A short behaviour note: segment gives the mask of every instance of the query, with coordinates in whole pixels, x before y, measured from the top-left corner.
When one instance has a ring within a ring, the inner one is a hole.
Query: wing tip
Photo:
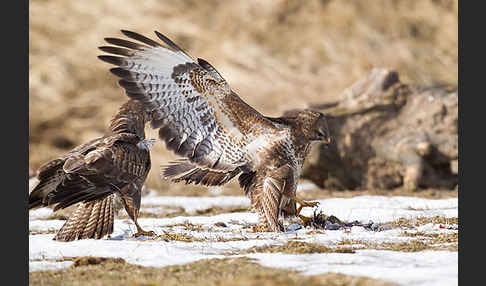
[[[157,31],[154,31],[154,32],[159,39],[161,40],[171,48],[176,51],[183,51],[180,47],[167,37],[161,33]]]
[[[105,62],[115,65],[120,66],[123,64],[125,58],[116,56],[108,55],[98,55],[97,58]]]
[[[157,42],[138,33],[131,31],[123,29],[119,30],[126,36],[132,39],[134,39],[153,47],[160,47],[161,45]]]
[[[128,57],[133,55],[133,51],[124,48],[109,46],[101,46],[97,48],[104,52],[117,55],[126,56]]]

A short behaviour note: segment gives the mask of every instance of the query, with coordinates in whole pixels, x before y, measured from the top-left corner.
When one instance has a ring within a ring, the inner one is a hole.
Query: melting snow
[[[332,246],[345,239],[375,242],[405,242],[416,238],[401,236],[403,230],[396,228],[378,232],[369,231],[357,226],[353,227],[349,231],[337,230],[327,230],[322,233],[310,233],[306,228],[278,234],[270,233],[250,233],[248,226],[257,222],[257,214],[250,212],[235,212],[209,216],[181,216],[170,218],[140,218],[139,223],[145,230],[152,230],[159,234],[166,232],[186,234],[205,240],[200,242],[165,241],[161,239],[133,238],[135,227],[129,219],[116,219],[112,237],[101,240],[84,240],[65,243],[51,240],[55,234],[29,234],[29,271],[57,269],[70,266],[72,261],[57,261],[62,258],[84,256],[120,257],[130,263],[146,266],[160,267],[177,264],[183,264],[206,258],[223,258],[225,254],[237,252],[255,246],[283,244],[289,240],[297,238],[303,241],[319,243]],[[357,250],[354,254],[344,253],[302,254],[296,255],[277,253],[257,253],[234,256],[245,256],[255,258],[261,265],[299,270],[306,275],[334,272],[388,280],[404,285],[457,285],[458,251],[436,251],[404,252],[371,250]],[[436,200],[408,197],[359,196],[351,198],[336,198],[320,200],[317,210],[345,221],[375,222],[380,223],[393,221],[399,218],[410,218],[440,216],[445,217],[458,217],[458,198]],[[243,196],[197,197],[171,197],[150,196],[142,198],[142,211],[153,212],[154,206],[166,206],[183,208],[188,214],[216,206],[224,208],[235,207],[249,207],[249,199]],[[53,212],[47,208],[41,208],[29,212],[29,230],[34,232],[56,231],[64,224],[64,220],[45,220]],[[425,224],[414,230],[429,233],[443,232],[448,233],[458,231],[440,228],[437,224]],[[193,230],[186,229],[181,224],[201,225],[201,229]],[[302,214],[312,216],[312,208],[304,208]],[[227,227],[215,226],[222,221]],[[235,241],[221,241],[235,238]]]

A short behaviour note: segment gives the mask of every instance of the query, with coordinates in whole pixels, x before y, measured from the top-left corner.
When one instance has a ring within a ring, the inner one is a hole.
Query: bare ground
[[[161,268],[136,266],[127,263],[122,259],[87,257],[78,257],[70,268],[57,271],[45,271],[33,272],[29,274],[30,285],[127,285],[135,286],[182,285],[198,285],[202,286],[219,285],[257,285],[261,286],[286,285],[300,285],[311,286],[315,285],[366,286],[391,286],[396,284],[370,278],[332,273],[310,276],[303,276],[294,271],[284,270],[260,266],[250,259],[246,258],[206,259],[183,265],[170,266]]]

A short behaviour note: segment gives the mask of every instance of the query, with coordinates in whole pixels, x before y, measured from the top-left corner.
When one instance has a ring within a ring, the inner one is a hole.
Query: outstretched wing
[[[102,60],[118,66],[109,70],[121,78],[119,85],[123,87],[128,97],[142,101],[145,109],[152,114],[151,127],[159,130],[159,137],[166,142],[167,148],[197,164],[208,168],[222,170],[232,170],[246,163],[244,146],[272,125],[268,120],[238,97],[219,73],[207,62],[201,59],[195,61],[174,43],[162,34],[155,32],[159,39],[165,43],[166,47],[155,41],[133,32],[122,30],[123,34],[139,43],[116,38],[104,38],[107,42],[115,46],[99,47],[102,51],[120,56],[104,55],[98,57]]]

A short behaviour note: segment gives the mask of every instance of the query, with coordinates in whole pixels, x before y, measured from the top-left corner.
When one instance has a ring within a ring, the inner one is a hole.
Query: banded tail
[[[115,194],[112,194],[104,198],[92,201],[79,203],[77,208],[58,232],[54,238],[54,240],[67,242],[80,239],[100,239],[113,233],[115,206],[114,207]]]

